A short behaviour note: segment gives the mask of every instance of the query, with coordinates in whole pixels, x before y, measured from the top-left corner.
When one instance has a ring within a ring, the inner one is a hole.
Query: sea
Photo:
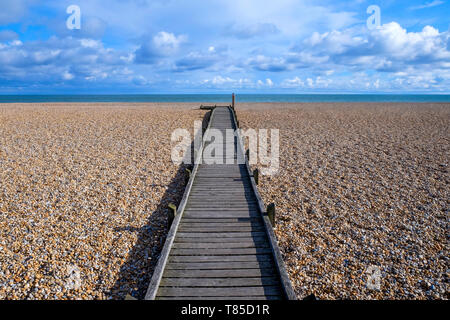
[[[123,102],[127,103],[140,102],[178,102],[221,103],[231,103],[231,94],[122,94],[116,95],[0,95],[0,103],[33,103],[56,102],[87,102],[91,103],[100,102]],[[450,102],[450,94],[236,94],[236,102],[340,102]]]

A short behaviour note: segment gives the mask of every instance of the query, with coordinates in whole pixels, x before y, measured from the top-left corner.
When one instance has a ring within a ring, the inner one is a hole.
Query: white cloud
[[[113,71],[118,70],[122,67],[131,64],[120,58],[125,54],[109,48],[105,48],[100,41],[89,39],[80,39],[52,37],[45,41],[31,41],[23,43],[17,40],[0,47],[0,81],[19,81],[26,83],[52,84],[56,79],[71,80],[71,82],[78,81],[78,83],[84,79],[91,81],[104,80],[108,78],[110,74],[113,74],[115,80],[125,79],[129,76],[119,72],[113,73]]]
[[[374,90],[395,87],[401,90],[413,88],[427,88],[441,90],[450,87],[450,32],[427,26],[418,31],[411,32],[396,22],[387,23],[374,30],[367,30],[364,21],[357,21],[355,12],[345,12],[340,9],[350,6],[317,1],[313,3],[294,0],[282,0],[262,3],[257,0],[231,2],[222,0],[207,3],[196,0],[188,2],[133,0],[126,4],[118,0],[110,1],[106,7],[101,2],[78,0],[82,8],[85,33],[75,33],[44,24],[55,12],[64,12],[64,4],[54,1],[42,5],[42,10],[36,10],[29,0],[3,1],[0,21],[23,21],[23,28],[6,26],[15,30],[0,30],[0,83],[7,87],[11,81],[34,84],[49,82],[60,83],[62,79],[74,84],[85,79],[91,81],[122,81],[138,85],[146,84],[149,79],[159,79],[164,88],[178,81],[191,81],[186,87],[201,84],[212,87],[279,88],[331,88],[360,88]],[[41,41],[19,40],[27,23],[44,12],[50,15],[35,23],[43,23],[46,30],[55,31],[60,36]],[[122,51],[106,48],[100,37],[105,33],[107,41],[114,39],[114,46],[122,46]],[[224,39],[218,36],[227,25],[236,38]],[[437,6],[444,1],[430,0],[420,8]],[[134,76],[134,70],[139,70],[140,76]],[[272,37],[268,42],[266,36]]]
[[[380,81],[378,78],[373,84],[374,87],[378,89],[380,86]]]
[[[174,53],[179,48],[180,44],[187,41],[187,36],[183,35],[176,36],[175,34],[166,32],[162,31],[158,33],[153,37],[153,42],[155,47],[160,50],[163,54],[168,55]]]
[[[205,79],[199,84],[203,87],[224,88],[250,88],[255,86],[255,85],[250,79],[246,78],[232,79],[234,78],[228,77],[216,76],[211,79]]]
[[[419,32],[408,32],[396,22],[392,22],[383,25],[379,28],[368,31],[364,34],[356,34],[353,29],[329,32],[321,34],[315,33],[309,38],[305,40],[301,46],[294,47],[294,51],[289,56],[291,62],[298,61],[299,66],[305,66],[305,60],[310,61],[316,60],[315,68],[327,67],[332,70],[338,67],[344,67],[352,69],[366,70],[370,69],[385,72],[397,72],[409,66],[421,68],[425,65],[434,70],[445,67],[445,63],[450,61],[449,31],[441,32],[430,26],[426,26]]]
[[[274,86],[274,85],[273,81],[270,78],[266,78],[264,82],[262,80],[258,80],[257,82],[257,86],[260,87],[269,87],[269,88]]]
[[[281,87],[286,88],[304,87],[305,83],[297,76],[292,79],[286,79],[282,81],[281,86]]]
[[[90,39],[81,39],[80,42],[82,47],[89,48],[97,48],[101,47],[101,42],[96,40]]]
[[[67,71],[65,71],[62,76],[64,80],[72,80],[74,77],[74,75]]]
[[[181,44],[187,41],[187,35],[175,35],[175,34],[163,31],[160,31],[149,40],[147,36],[143,41],[143,44],[135,51],[136,62],[140,63],[149,64],[153,64],[157,62],[162,58],[171,56],[178,52],[179,48]]]

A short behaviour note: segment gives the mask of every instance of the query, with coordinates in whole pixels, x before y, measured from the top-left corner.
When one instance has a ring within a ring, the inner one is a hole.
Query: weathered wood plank
[[[216,211],[229,213],[230,212],[251,212],[258,213],[259,211],[257,207],[255,206],[251,206],[235,205],[237,206],[229,205],[213,205],[209,206],[205,205],[192,205],[188,204],[186,207],[186,211],[207,212]]]
[[[189,199],[188,203],[192,205],[205,205],[209,206],[214,205],[219,205],[230,206],[234,205],[245,206],[254,206],[258,203],[254,200],[245,198],[239,199],[234,198],[234,197],[230,199],[223,199],[223,197],[216,199],[218,200],[212,201],[211,197],[205,196],[197,196]]]
[[[237,238],[258,237],[262,237],[267,236],[265,232],[256,231],[254,232],[225,232],[221,233],[217,232],[216,233],[194,232],[178,232],[178,237],[189,238]]]
[[[247,227],[264,228],[263,224],[259,222],[236,222],[232,223],[222,222],[199,222],[189,221],[191,222],[182,221],[180,228],[185,228],[183,227],[192,228],[206,228],[227,227],[237,228],[242,227]]]
[[[224,249],[222,250],[231,249],[241,249],[264,248],[270,248],[267,241],[262,241],[260,242],[227,242],[225,243],[221,242],[203,243],[199,242],[195,243],[177,242],[174,243],[172,248],[183,249],[190,249],[198,251],[198,249]]]
[[[255,227],[249,226],[227,226],[209,227],[211,226],[203,227],[202,227],[183,226],[179,228],[179,232],[242,232],[261,231],[261,232],[265,230],[263,226],[253,226]]]
[[[190,211],[185,213],[185,216],[191,218],[237,218],[256,217],[260,216],[260,214],[256,212],[229,211],[218,212],[204,211],[201,212],[197,211]]]
[[[264,262],[273,262],[273,257],[269,254],[251,254],[229,255],[175,255],[171,254],[169,258],[168,262],[179,263],[202,262]]]
[[[188,202],[187,207],[189,207],[189,209],[201,209],[205,210],[222,209],[225,211],[230,210],[242,209],[243,210],[254,210],[258,211],[258,209],[257,205],[250,203],[235,203],[231,202],[225,203],[226,202],[220,203],[214,202],[208,203],[207,201],[209,200],[204,199],[207,200],[203,202],[198,201],[194,202]]]
[[[174,242],[185,243],[196,243],[201,242],[218,243],[216,242],[223,243],[225,239],[218,237],[182,237],[178,235],[177,236]],[[239,242],[237,243],[244,242],[242,243],[249,242],[263,242],[267,241],[267,237],[263,236],[252,236],[254,237],[248,236],[250,237],[242,237],[236,238],[238,237],[227,238],[226,242],[230,243]]]
[[[258,211],[248,208],[246,210],[240,209],[227,208],[222,210],[214,209],[191,209],[189,208],[185,210],[186,216],[190,217],[191,216],[195,216],[196,214],[200,215],[205,216],[205,218],[209,217],[213,218],[214,217],[220,217],[224,218],[229,217],[233,218],[234,216],[238,217],[242,216],[247,217],[251,215],[256,217],[261,216]]]
[[[187,270],[186,269],[178,270],[174,269],[174,270],[167,269],[164,274],[164,277],[171,278],[215,278],[219,277],[226,278],[256,277],[270,277],[277,276],[277,271],[273,268],[264,268],[242,269],[219,269],[199,270],[195,269]]]
[[[278,277],[245,277],[243,278],[163,278],[160,285],[164,287],[238,287],[261,286],[275,286],[280,284]]]
[[[199,262],[201,263],[195,262],[188,262],[184,263],[178,262],[170,262],[166,264],[166,269],[196,269],[200,270],[215,269],[244,269],[249,268],[247,269],[262,268],[262,267],[269,268],[273,268],[273,262],[260,261],[262,262]]]
[[[159,297],[166,296],[184,297],[189,296],[215,296],[226,297],[231,296],[238,297],[240,296],[245,297],[251,295],[278,295],[282,294],[279,286],[255,286],[253,287],[238,287],[216,288],[203,288],[181,287],[160,287],[158,294]]]
[[[216,218],[218,217],[212,218],[193,218],[183,217],[182,223],[187,223],[240,223],[238,222],[262,223],[262,216],[259,215],[258,217],[238,218]]]
[[[199,255],[245,255],[268,254],[272,254],[270,248],[258,248],[254,247],[246,248],[201,248],[203,249],[195,248],[177,248],[173,247],[171,255],[192,255],[190,256]]]

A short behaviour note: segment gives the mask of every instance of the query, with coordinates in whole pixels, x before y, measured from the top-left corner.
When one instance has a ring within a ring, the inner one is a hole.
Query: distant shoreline
[[[0,103],[55,103],[59,102],[64,103],[168,103],[231,103],[231,94],[142,94],[130,95],[125,95],[0,95]],[[324,103],[328,102],[335,103],[343,102],[347,103],[352,102],[386,102],[393,103],[397,102],[416,103],[426,103],[430,102],[435,103],[450,103],[450,94],[237,94],[237,103],[271,103],[275,102],[290,103],[314,103],[312,102]]]

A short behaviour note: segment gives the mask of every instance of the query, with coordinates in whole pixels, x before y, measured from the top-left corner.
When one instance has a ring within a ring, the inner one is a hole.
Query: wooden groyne
[[[237,154],[245,154],[239,130],[234,143],[239,152],[229,155],[224,151],[224,164],[211,164],[199,163],[205,147],[212,143],[222,143],[211,140],[211,129],[220,130],[225,138],[225,129],[236,129],[238,125],[233,107],[213,107],[209,123],[203,137],[203,141],[182,200],[177,209],[159,260],[153,275],[145,299],[296,299],[278,247],[269,217],[256,187],[255,178],[251,172],[247,158],[244,163],[238,164]],[[233,164],[226,164],[226,157],[233,159]]]

